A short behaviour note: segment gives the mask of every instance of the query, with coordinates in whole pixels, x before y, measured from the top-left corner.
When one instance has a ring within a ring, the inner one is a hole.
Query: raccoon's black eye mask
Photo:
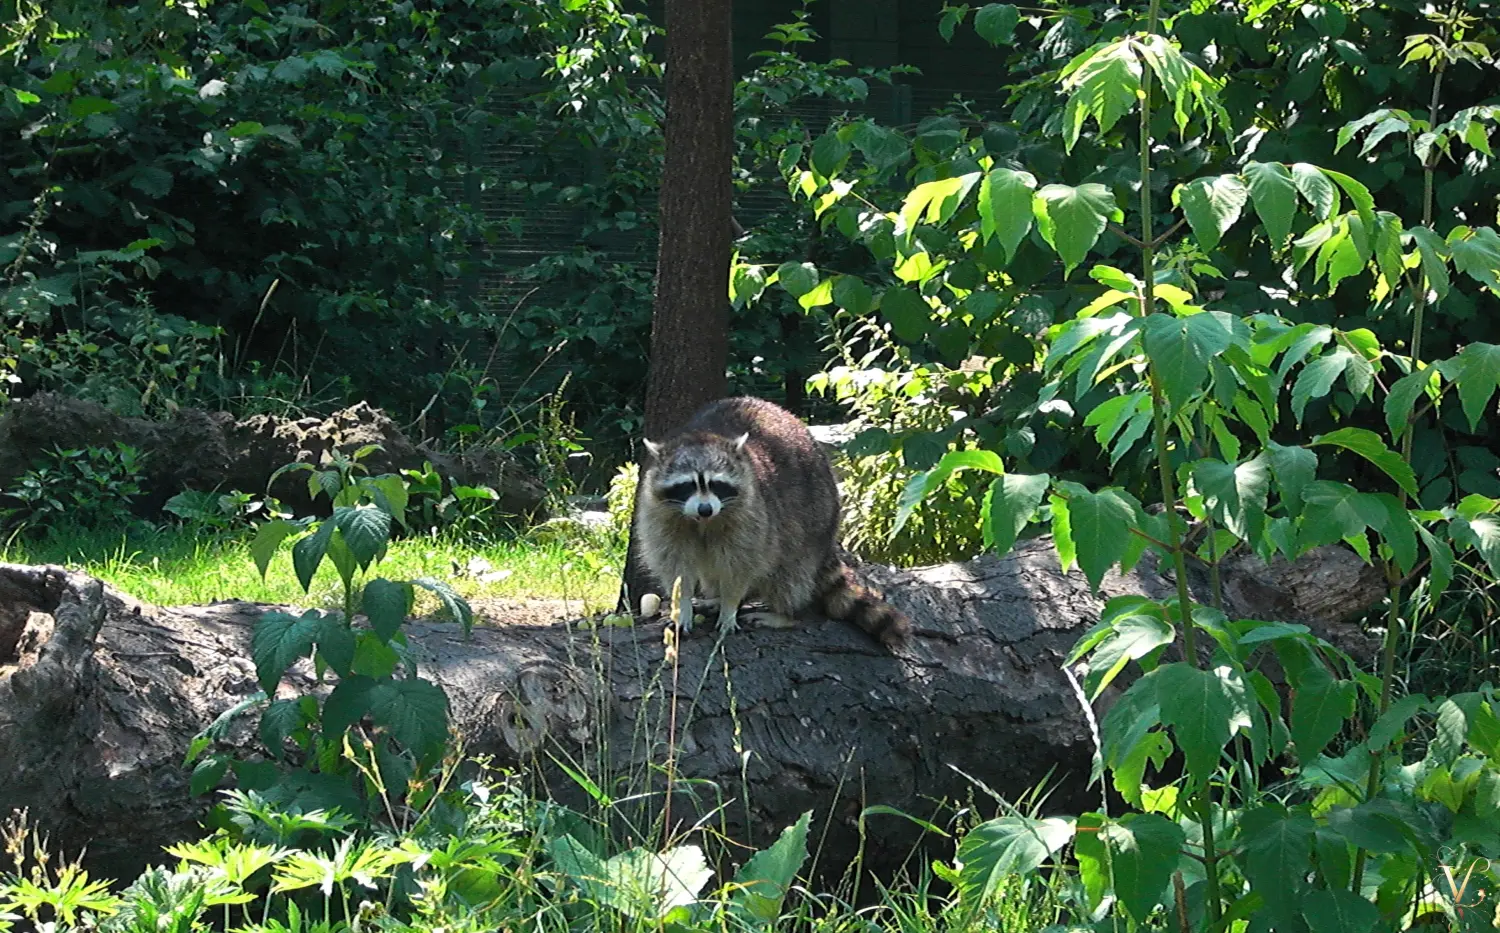
[[[701,473],[697,480],[684,480],[661,488],[658,493],[666,500],[683,504],[693,495],[703,489]],[[731,483],[720,480],[711,480],[706,483],[706,488],[722,501],[733,499],[737,494],[736,487]]]

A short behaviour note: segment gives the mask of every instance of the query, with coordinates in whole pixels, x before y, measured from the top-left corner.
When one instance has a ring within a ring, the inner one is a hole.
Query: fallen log
[[[1059,665],[1110,596],[1128,593],[1168,596],[1175,587],[1149,557],[1129,575],[1110,574],[1096,596],[1077,572],[1061,574],[1049,541],[1025,542],[1010,555],[905,571],[867,565],[863,571],[915,620],[912,644],[896,657],[843,623],[812,624],[792,631],[746,630],[730,636],[718,654],[712,629],[697,630],[680,645],[674,679],[660,621],[624,627],[560,624],[549,626],[480,625],[467,640],[452,622],[411,621],[407,631],[423,675],[444,687],[467,751],[534,775],[563,800],[578,791],[556,761],[588,762],[604,780],[621,776],[632,792],[663,785],[658,766],[674,748],[676,774],[716,784],[723,804],[714,824],[746,844],[763,845],[805,810],[814,810],[824,867],[840,871],[859,851],[858,818],[864,806],[881,803],[927,819],[943,802],[978,798],[970,778],[1015,798],[1052,772],[1051,810],[1066,812],[1097,807],[1099,790],[1086,788],[1092,750],[1088,724]],[[237,601],[186,607],[147,606],[84,574],[56,567],[0,565],[0,813],[27,806],[34,822],[73,850],[86,844],[94,868],[122,878],[160,856],[159,846],[194,834],[209,800],[190,797],[183,755],[191,736],[258,688],[248,649],[251,628],[267,607]],[[1350,620],[1381,597],[1381,577],[1345,548],[1324,548],[1296,562],[1269,567],[1248,556],[1228,562],[1220,577],[1231,616],[1298,620],[1357,657],[1370,655],[1370,639]],[[888,871],[909,851],[920,832],[907,821],[879,815],[868,822],[867,868]],[[256,740],[248,723],[227,740],[254,754]],[[301,690],[313,681],[305,663],[287,676]]]

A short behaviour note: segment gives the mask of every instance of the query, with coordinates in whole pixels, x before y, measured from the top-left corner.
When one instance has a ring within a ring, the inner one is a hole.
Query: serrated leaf
[[[392,520],[391,514],[373,505],[363,505],[352,507],[342,507],[335,509],[333,520],[361,570],[367,569],[389,542]]]
[[[324,628],[323,614],[316,610],[309,610],[296,617],[283,612],[267,612],[257,621],[252,636],[251,650],[260,686],[269,695],[274,696],[276,688],[287,669],[299,659],[310,654]]]
[[[1420,263],[1428,284],[1436,294],[1439,302],[1448,296],[1451,286],[1447,265],[1450,256],[1450,252],[1445,241],[1428,227],[1411,227],[1405,231],[1417,248]]]
[[[1340,200],[1336,187],[1327,175],[1319,167],[1305,163],[1296,163],[1290,168],[1294,184],[1297,190],[1312,207],[1316,218],[1322,220],[1331,219],[1338,211]]]
[[[336,525],[331,519],[323,521],[315,532],[300,539],[293,546],[292,554],[294,570],[304,592],[310,591],[311,583],[318,567],[326,553]]]
[[[195,797],[204,795],[215,789],[224,777],[232,760],[228,754],[216,754],[205,757],[194,767],[190,779],[190,794]]]
[[[250,553],[264,582],[271,561],[276,551],[287,536],[302,530],[300,525],[283,519],[274,519],[260,525],[250,546]]]
[[[1124,554],[1136,513],[1134,506],[1124,498],[1118,490],[1108,489],[1095,493],[1071,482],[1067,487],[1069,526],[1079,565],[1093,588],[1097,590],[1106,572],[1118,562]]]
[[[1084,686],[1091,703],[1096,701],[1101,693],[1118,675],[1129,661],[1137,660],[1172,642],[1176,631],[1161,616],[1159,611],[1153,612],[1144,609],[1112,620],[1110,633],[1093,652],[1088,661],[1088,672],[1084,680]]]
[[[378,684],[369,696],[369,715],[375,724],[386,727],[399,744],[421,756],[440,750],[446,742],[448,731],[448,703],[446,695],[440,687],[424,679],[416,678]]]
[[[987,521],[984,536],[990,540],[988,545],[995,554],[1002,556],[1009,553],[1019,535],[1035,514],[1051,482],[1049,474],[1007,474],[996,479],[987,490]]]
[[[1177,823],[1157,813],[1131,813],[1116,821],[1106,821],[1094,833],[1078,833],[1076,847],[1080,860],[1091,859],[1099,865],[1098,872],[1106,876],[1115,895],[1130,916],[1141,925],[1169,889],[1169,882],[1181,859],[1181,850],[1186,840],[1185,832]]]
[[[1334,383],[1355,360],[1355,356],[1347,347],[1339,346],[1317,358],[1302,368],[1293,387],[1291,402],[1294,415],[1300,425],[1307,404],[1311,399],[1325,397],[1330,391]]]
[[[836,130],[831,130],[822,135],[814,144],[811,151],[811,165],[814,171],[824,178],[830,179],[836,176],[846,163],[851,151],[850,145],[842,139]]]
[[[1170,727],[1176,744],[1183,752],[1187,769],[1196,784],[1206,781],[1218,764],[1225,745],[1237,730],[1251,727],[1246,686],[1238,673],[1227,667],[1202,671],[1184,662],[1175,662],[1156,670],[1156,681],[1162,721]]]
[[[378,680],[387,679],[393,675],[401,660],[397,651],[371,631],[362,631],[357,634],[354,657],[350,668],[351,674],[363,675]]]
[[[1304,763],[1312,763],[1339,731],[1355,711],[1356,688],[1354,682],[1337,680],[1319,663],[1308,667],[1296,683],[1293,695],[1290,728],[1298,759]]]
[[[1459,226],[1448,234],[1447,243],[1455,268],[1481,283],[1495,293],[1500,295],[1500,236],[1491,228],[1471,228]]]
[[[1075,187],[1052,183],[1037,191],[1033,204],[1040,231],[1045,239],[1058,253],[1065,263],[1065,275],[1081,263],[1102,234],[1109,220],[1121,214],[1111,191],[1102,184],[1088,183]]]
[[[915,290],[899,287],[891,287],[882,295],[879,312],[891,325],[893,331],[898,338],[907,343],[918,343],[926,336],[933,311],[926,301]]]
[[[1296,197],[1297,187],[1290,172],[1284,164],[1252,162],[1246,164],[1243,174],[1254,208],[1263,225],[1274,247],[1278,250],[1284,246],[1290,235],[1296,211]]]
[[[780,265],[777,270],[777,281],[792,297],[799,298],[811,291],[817,286],[819,279],[818,271],[812,263],[803,262],[801,263],[788,261]]]
[[[1479,420],[1488,413],[1490,402],[1500,382],[1500,346],[1483,343],[1471,343],[1463,348],[1458,355],[1435,364],[1442,375],[1455,385],[1461,400],[1462,407],[1472,429],[1477,429]]]
[[[859,277],[851,275],[842,275],[837,277],[834,283],[832,295],[834,302],[841,308],[853,315],[861,317],[868,313],[873,304],[873,294],[868,285]]]
[[[1008,263],[1014,259],[1016,249],[1029,231],[1033,222],[1033,200],[1037,182],[1035,177],[1029,173],[1001,167],[994,169],[985,176],[980,188],[978,206],[981,223],[981,234],[985,244],[998,235]]]
[[[1288,447],[1273,442],[1267,445],[1265,453],[1283,505],[1293,515],[1300,511],[1304,490],[1315,479],[1318,459],[1316,454],[1300,446]]]
[[[1321,435],[1309,442],[1309,446],[1333,445],[1357,454],[1376,466],[1412,497],[1419,495],[1414,472],[1401,456],[1387,447],[1382,439],[1374,432],[1358,428],[1344,428]]]
[[[371,697],[380,682],[362,675],[354,675],[340,680],[324,702],[321,720],[322,734],[325,740],[333,741],[371,712]]]
[[[1276,898],[1284,902],[1273,916],[1278,915],[1290,904],[1296,904],[1295,895],[1306,886],[1305,879],[1311,871],[1312,846],[1317,827],[1312,817],[1302,810],[1289,810],[1280,803],[1272,802],[1255,807],[1242,816],[1236,833],[1244,846],[1244,872],[1257,889],[1276,893]]]
[[[361,606],[368,619],[372,629],[383,642],[388,642],[400,628],[410,611],[413,593],[411,583],[393,582],[380,577],[366,583],[362,591]]]
[[[1234,535],[1243,540],[1251,540],[1263,524],[1271,478],[1269,458],[1263,455],[1250,461],[1232,465],[1221,461],[1207,460],[1196,462],[1193,467],[1193,488],[1201,495],[1210,514]]]
[[[453,620],[460,623],[467,636],[473,626],[473,615],[469,604],[447,583],[433,578],[421,577],[409,582],[425,589],[437,596],[446,614]]]
[[[1033,873],[1074,838],[1073,823],[1062,819],[1033,819],[1021,816],[1006,816],[978,824],[966,834],[958,846],[957,859],[962,865],[957,886],[965,903],[979,905],[986,903],[1008,876]]]
[[[1380,912],[1374,904],[1362,897],[1342,888],[1329,889],[1315,889],[1305,893],[1302,904],[1302,913],[1310,929],[1323,933],[1366,933],[1379,927],[1381,920]]]
[[[1445,541],[1437,537],[1419,523],[1416,527],[1417,532],[1429,554],[1430,563],[1428,577],[1428,584],[1432,599],[1437,599],[1453,580],[1454,556],[1451,546]]]
[[[1208,378],[1211,359],[1227,350],[1235,342],[1232,324],[1224,312],[1205,312],[1184,317],[1155,313],[1145,317],[1143,343],[1145,351],[1161,383],[1161,387],[1174,409],[1184,404],[1203,388]]]
[[[1236,175],[1222,175],[1196,179],[1175,189],[1173,199],[1180,204],[1199,244],[1206,251],[1212,251],[1217,247],[1223,234],[1228,231],[1239,218],[1249,198],[1249,190]]]
[[[783,830],[775,843],[752,856],[734,876],[732,903],[749,913],[755,920],[770,923],[779,918],[783,901],[808,855],[807,841],[812,811],[802,813],[797,823]]]
[[[1392,384],[1384,403],[1384,410],[1388,428],[1392,437],[1397,439],[1401,438],[1410,427],[1410,419],[1416,401],[1433,382],[1437,377],[1437,372],[1432,366],[1408,374]]]
[[[286,741],[296,732],[308,724],[300,699],[282,699],[272,702],[262,714],[258,732],[261,741],[277,760],[284,758]]]
[[[1070,153],[1078,139],[1085,121],[1092,116],[1097,123],[1101,133],[1108,133],[1118,121],[1135,107],[1141,87],[1143,69],[1129,41],[1122,39],[1089,50],[1070,63],[1063,73],[1063,89],[1068,96],[1064,117],[1064,137],[1066,150]]]

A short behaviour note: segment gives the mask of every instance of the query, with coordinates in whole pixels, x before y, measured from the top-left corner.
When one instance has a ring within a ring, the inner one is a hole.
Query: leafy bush
[[[0,499],[8,499],[17,504],[0,512],[6,523],[18,530],[39,532],[61,525],[72,525],[88,528],[119,528],[133,521],[132,504],[141,491],[140,480],[144,466],[141,453],[131,446],[118,442],[111,448],[53,449],[48,455],[48,462],[23,473],[10,487],[0,491]]]

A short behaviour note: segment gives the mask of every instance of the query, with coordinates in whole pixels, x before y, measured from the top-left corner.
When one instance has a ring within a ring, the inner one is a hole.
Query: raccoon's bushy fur
[[[769,401],[745,397],[719,400],[700,410],[681,430],[661,444],[647,444],[652,453],[636,515],[636,534],[646,566],[668,591],[679,576],[683,582],[679,626],[690,631],[693,591],[719,601],[719,625],[733,630],[738,607],[748,599],[766,603],[775,615],[765,621],[780,626],[805,617],[811,609],[855,624],[890,647],[906,641],[910,621],[873,590],[862,585],[839,555],[838,538],[840,507],[838,490],[828,459],[799,418]]]

